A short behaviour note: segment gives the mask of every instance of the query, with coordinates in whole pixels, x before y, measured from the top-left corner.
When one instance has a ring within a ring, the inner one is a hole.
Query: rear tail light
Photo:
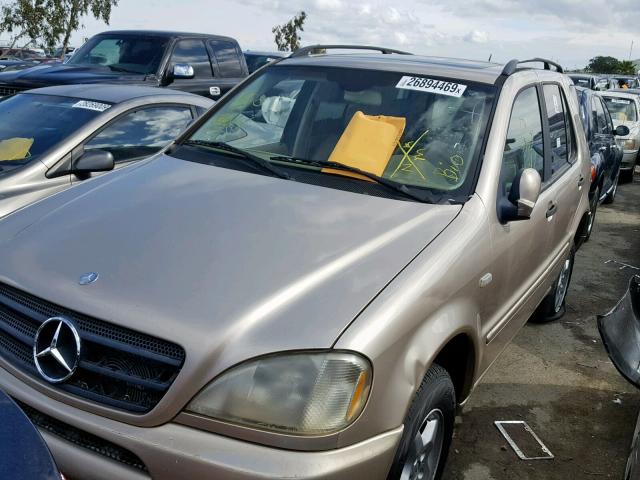
[[[596,167],[593,165],[591,165],[591,183],[594,183],[596,179]]]

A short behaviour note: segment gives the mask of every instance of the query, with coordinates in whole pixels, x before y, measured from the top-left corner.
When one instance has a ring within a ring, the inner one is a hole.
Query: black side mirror
[[[618,125],[615,130],[614,133],[614,135],[619,136],[625,136],[629,135],[630,131],[628,127],[624,125]]]
[[[511,221],[524,220],[529,219],[538,200],[541,188],[541,178],[539,172],[532,168],[527,168],[518,172],[514,178],[508,198],[502,197],[498,203],[498,213],[501,223],[506,223]]]
[[[114,158],[112,153],[105,150],[96,149],[85,151],[74,163],[72,171],[76,174],[87,174],[97,172],[102,172],[109,171],[114,169]]]

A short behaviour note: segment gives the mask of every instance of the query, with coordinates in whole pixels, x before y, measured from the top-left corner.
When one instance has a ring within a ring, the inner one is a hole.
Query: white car
[[[624,125],[628,127],[631,132],[626,136],[616,137],[616,141],[623,150],[623,157],[620,168],[620,181],[627,182],[632,180],[635,166],[638,162],[640,147],[640,96],[634,93],[629,93],[622,91],[608,91],[601,94],[610,113],[615,127],[619,125]]]

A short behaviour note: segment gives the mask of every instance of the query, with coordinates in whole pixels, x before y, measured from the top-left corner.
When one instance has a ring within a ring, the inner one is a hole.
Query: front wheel
[[[447,371],[435,363],[427,372],[418,390],[404,422],[404,431],[387,480],[436,480],[441,478],[452,439],[455,416],[455,390],[451,379]]]
[[[556,320],[560,318],[565,314],[566,308],[566,297],[570,283],[574,262],[575,252],[573,248],[567,259],[563,262],[561,271],[553,285],[551,290],[543,300],[536,310],[530,320],[537,323],[544,323]]]

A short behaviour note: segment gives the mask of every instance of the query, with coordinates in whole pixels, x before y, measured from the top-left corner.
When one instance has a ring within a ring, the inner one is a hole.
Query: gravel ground
[[[621,185],[614,204],[599,206],[591,239],[577,254],[573,276],[567,300],[567,314],[557,322],[544,325],[528,324],[517,336],[492,367],[471,397],[457,423],[453,444],[444,480],[483,480],[622,479],[626,460],[640,404],[640,394],[619,375],[609,360],[597,330],[595,314],[608,312],[623,294],[634,271],[605,263],[610,258],[640,267],[640,176],[637,172],[634,183]],[[493,424],[494,420],[526,420],[555,456],[554,460],[520,461]]]

